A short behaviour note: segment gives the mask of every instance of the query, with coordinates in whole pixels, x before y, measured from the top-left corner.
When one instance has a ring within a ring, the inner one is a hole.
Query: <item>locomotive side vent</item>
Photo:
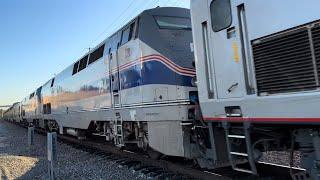
[[[284,32],[253,41],[252,45],[254,60],[257,85],[259,95],[263,95],[295,92],[315,90],[319,87],[320,69],[320,27],[315,23],[294,28]]]
[[[320,78],[320,25],[317,26],[312,29],[312,33],[314,48],[315,55],[317,67],[318,77],[319,80]]]

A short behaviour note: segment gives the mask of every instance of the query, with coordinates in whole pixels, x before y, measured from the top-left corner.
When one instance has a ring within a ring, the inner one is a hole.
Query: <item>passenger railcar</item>
[[[17,102],[15,103],[5,111],[4,110],[3,117],[4,119],[8,121],[15,122],[20,122],[20,104],[21,103]]]
[[[5,120],[8,120],[9,116],[9,114],[10,108],[6,110],[3,112],[3,117],[1,117]]]
[[[12,106],[9,108],[5,111],[4,110],[3,117],[4,119],[8,121],[10,121],[12,117],[13,107]]]
[[[193,66],[193,54],[190,49],[190,44],[192,40],[191,23],[189,10],[180,8],[156,8],[145,11],[100,44],[46,83],[22,102],[24,118],[27,122],[39,127],[58,131],[62,134],[68,134],[82,138],[89,134],[105,137],[107,141],[112,141],[118,146],[133,144],[142,149],[156,151],[166,155],[186,157],[190,158],[196,155],[194,148],[196,144],[192,142],[192,127],[195,111],[195,106],[192,100],[197,98],[196,88],[193,86],[192,79],[195,75],[195,70]]]
[[[14,103],[12,107],[13,109],[12,108],[13,112],[12,112],[13,114],[12,121],[16,122],[20,122],[21,118],[20,111],[21,111],[20,102],[15,102],[17,103]]]
[[[26,123],[27,123],[26,116],[27,102],[27,98],[28,98],[30,97],[25,97],[20,103],[21,109],[21,113],[20,111],[21,115],[21,122]]]
[[[24,122],[28,123],[32,123],[35,118],[36,120],[36,112],[37,110],[36,105],[36,101],[35,92],[32,92],[29,96],[25,97],[23,101],[22,102],[22,106],[23,114],[22,118]]]
[[[320,122],[319,99],[320,95],[319,91],[320,29],[320,14],[318,9],[320,1],[311,0],[306,3],[298,0],[284,1],[271,0],[267,1],[258,1],[240,0],[236,1],[224,0],[191,0],[191,7],[197,76],[197,80],[201,109],[209,130],[213,132],[225,132],[224,138],[216,139],[215,134],[211,139],[214,149],[208,148],[208,152],[215,152],[217,156],[211,158],[217,162],[223,155],[230,162],[235,170],[257,174],[255,163],[259,159],[261,151],[269,151],[289,149],[301,151],[303,167],[307,169],[312,178],[319,179],[320,167],[320,145],[319,128]],[[240,159],[245,159],[251,164],[247,170],[239,168],[236,161]]]

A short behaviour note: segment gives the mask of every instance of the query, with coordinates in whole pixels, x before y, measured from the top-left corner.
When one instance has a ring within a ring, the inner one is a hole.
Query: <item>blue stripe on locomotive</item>
[[[192,81],[192,77],[181,75],[177,73],[170,69],[162,63],[157,61],[149,61],[147,62],[143,62],[141,71],[141,64],[135,65],[128,68],[120,72],[120,77],[121,81],[122,89],[127,89],[139,86],[152,84],[156,84],[173,85],[182,86],[193,87],[191,81]]]

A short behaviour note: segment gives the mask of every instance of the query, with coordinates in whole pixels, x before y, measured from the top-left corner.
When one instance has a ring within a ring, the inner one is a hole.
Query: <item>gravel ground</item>
[[[47,179],[47,168],[48,164],[47,159],[47,146],[46,137],[35,133],[34,146],[28,148],[27,141],[27,130],[18,126],[9,123],[4,121],[0,121],[0,167],[1,179]],[[57,149],[56,173],[57,179],[93,179],[91,180],[99,179],[127,180],[143,179],[137,175],[125,168],[120,168],[116,163],[109,160],[102,159],[101,157],[73,148],[70,146],[58,142]]]
[[[268,151],[270,152],[265,152],[260,160],[261,161],[269,163],[277,164],[282,165],[289,166],[290,164],[290,152],[286,151]],[[295,151],[293,155],[293,167],[301,167],[301,153],[297,151]]]

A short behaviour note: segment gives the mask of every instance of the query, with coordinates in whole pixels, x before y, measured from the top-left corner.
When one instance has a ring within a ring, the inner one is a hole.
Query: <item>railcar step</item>
[[[240,172],[241,172],[253,174],[256,174],[252,171],[247,169],[237,168],[233,169]]]
[[[106,135],[102,133],[92,133],[92,135],[99,136],[106,137]]]
[[[243,135],[230,135],[229,133],[228,137],[231,138],[245,139],[245,136]]]
[[[230,152],[230,154],[240,156],[248,157],[248,154],[244,153],[234,152]]]
[[[248,123],[242,123],[242,126],[230,127],[232,126],[228,123],[226,121],[223,125],[225,130],[225,136],[227,145],[227,149],[229,156],[229,161],[232,166],[232,168],[236,171],[253,174],[257,174],[257,170],[255,164],[254,158],[253,157],[253,153],[251,140],[250,133],[250,124]],[[242,141],[243,145],[245,145],[246,148],[245,148],[244,152],[238,152],[239,150],[231,144],[233,139],[237,139]],[[241,160],[239,159],[246,159],[249,163],[250,167],[247,169],[245,169],[237,167],[237,160]],[[241,132],[238,134],[229,134],[230,130],[230,129],[234,129],[237,127]]]
[[[125,146],[124,144],[117,144],[116,147],[121,148]]]
[[[243,115],[235,113],[231,114],[229,113],[225,115],[228,117],[241,117]]]

